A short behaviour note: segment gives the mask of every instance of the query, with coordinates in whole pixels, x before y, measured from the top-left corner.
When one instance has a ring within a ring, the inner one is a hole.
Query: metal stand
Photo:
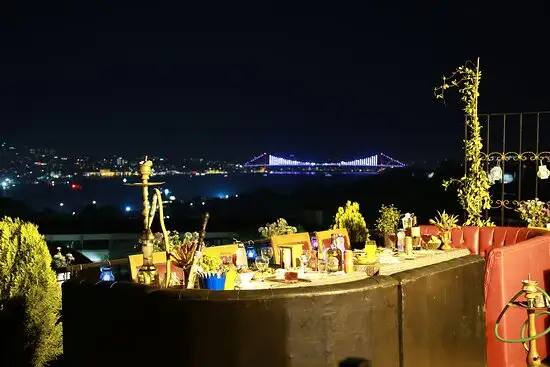
[[[549,308],[550,296],[542,289],[538,286],[538,282],[531,279],[530,274],[527,280],[522,281],[523,287],[510,301],[504,308],[496,321],[494,332],[496,338],[502,342],[511,343],[522,343],[527,352],[527,367],[541,366],[542,362],[537,350],[536,339],[544,336],[550,332],[550,327],[541,333],[537,334],[535,321],[537,316],[550,315]],[[526,309],[528,318],[524,323],[521,329],[521,338],[513,340],[503,338],[499,335],[498,330],[500,321],[510,306]],[[525,295],[526,301],[516,301],[521,295]],[[527,337],[525,335],[525,328],[528,328]]]

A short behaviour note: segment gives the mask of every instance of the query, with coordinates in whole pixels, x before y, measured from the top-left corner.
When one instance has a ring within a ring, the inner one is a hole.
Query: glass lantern
[[[112,267],[104,266],[100,268],[100,281],[107,282],[111,282],[115,281],[115,278],[111,268]]]

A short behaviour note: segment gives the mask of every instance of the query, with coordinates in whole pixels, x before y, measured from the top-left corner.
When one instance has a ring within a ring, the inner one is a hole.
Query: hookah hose
[[[525,331],[527,326],[529,322],[529,318],[524,322],[521,329],[521,339],[505,339],[500,336],[498,332],[499,324],[503,316],[510,306],[511,303],[515,301],[518,297],[524,293],[523,289],[517,293],[504,308],[497,319],[495,324],[494,331],[495,337],[499,340],[503,342],[510,343],[525,343],[544,336],[550,332],[550,327],[540,333],[530,337],[525,337]],[[540,287],[536,287],[537,291],[541,292],[544,296],[546,300],[550,300],[550,296],[542,289]],[[543,315],[550,315],[550,312],[545,311],[535,313],[535,318]]]

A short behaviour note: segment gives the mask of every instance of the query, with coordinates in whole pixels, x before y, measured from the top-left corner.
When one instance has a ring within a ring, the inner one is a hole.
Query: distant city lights
[[[164,189],[164,195],[167,196],[170,194],[170,190],[168,189]]]
[[[92,202],[93,205],[96,205],[97,203],[94,199]]]
[[[172,195],[172,196],[169,197],[169,200],[173,201],[176,200],[176,197]]]
[[[124,177],[122,181],[124,182],[122,183],[124,183],[128,182],[127,181],[126,177],[125,179]]]
[[[62,202],[58,205],[61,207],[65,206],[64,205],[64,203]]]
[[[130,212],[131,211],[131,207],[130,206],[126,206],[125,208],[125,212]]]
[[[73,210],[72,215],[76,215],[76,211],[75,213]]]

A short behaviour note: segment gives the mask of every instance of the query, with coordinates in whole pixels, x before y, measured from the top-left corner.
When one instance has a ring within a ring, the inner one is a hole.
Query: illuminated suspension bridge
[[[267,153],[263,153],[247,162],[242,166],[261,172],[281,173],[288,172],[297,173],[320,172],[359,173],[370,174],[376,173],[386,168],[397,168],[406,167],[406,164],[388,156],[382,153],[363,158],[348,161],[330,162],[322,162],[322,163],[302,161],[275,156]]]

